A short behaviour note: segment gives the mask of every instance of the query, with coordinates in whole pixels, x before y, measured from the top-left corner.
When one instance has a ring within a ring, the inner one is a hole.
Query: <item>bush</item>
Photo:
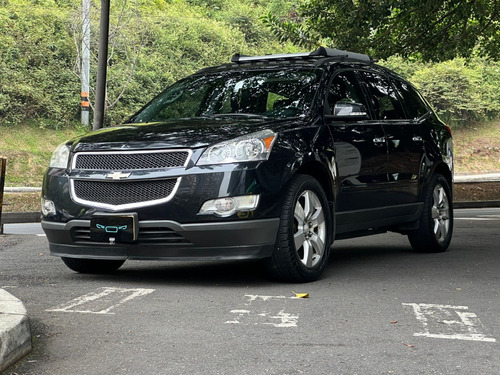
[[[0,121],[4,124],[16,124],[24,122],[35,122],[42,126],[52,126],[57,127],[68,124],[75,120],[80,101],[77,75],[72,74],[71,69],[76,54],[72,51],[73,44],[67,32],[68,8],[55,6],[51,1],[45,1],[42,7],[29,1],[11,1],[0,9],[0,78]]]
[[[125,120],[157,93],[171,83],[204,67],[230,61],[231,55],[237,52],[252,54],[280,51],[296,51],[292,44],[280,44],[263,25],[259,18],[268,6],[276,7],[276,3],[291,4],[289,0],[274,0],[269,4],[263,0],[224,1],[220,0],[162,0],[133,2],[125,0],[115,0],[111,2],[108,66],[106,125],[116,124]],[[12,0],[3,2],[0,12],[0,124],[34,123],[41,127],[57,128],[78,122],[80,115],[80,65],[79,58],[81,51],[81,0]],[[100,10],[98,1],[93,1],[91,12],[91,81],[90,100],[94,100],[93,86],[96,80]]]
[[[424,96],[431,104],[442,119],[451,125],[457,127],[466,126],[472,123],[490,120],[500,116],[500,90],[498,86],[500,79],[500,63],[481,59],[467,60],[460,58],[440,63],[428,64],[419,63],[415,64],[406,63],[398,58],[387,59],[383,64],[393,69],[416,85]]]

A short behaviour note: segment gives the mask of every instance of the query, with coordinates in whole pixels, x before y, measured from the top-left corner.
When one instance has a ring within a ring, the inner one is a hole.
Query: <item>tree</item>
[[[367,53],[378,58],[387,58],[393,55],[400,55],[406,58],[420,59],[426,61],[443,61],[458,57],[469,57],[475,53],[479,55],[496,59],[500,58],[500,0],[341,0],[307,0],[298,7],[296,16],[283,19],[270,13],[265,16],[265,22],[277,36],[284,40],[290,40],[308,47],[321,44]]]

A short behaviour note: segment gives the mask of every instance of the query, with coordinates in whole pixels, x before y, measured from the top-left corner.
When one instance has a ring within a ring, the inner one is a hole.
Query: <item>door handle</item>
[[[420,136],[413,136],[412,140],[415,142],[422,142],[423,140],[424,139]]]
[[[377,138],[373,138],[373,142],[376,146],[380,146],[385,145],[386,141],[386,138],[384,137],[375,137]]]

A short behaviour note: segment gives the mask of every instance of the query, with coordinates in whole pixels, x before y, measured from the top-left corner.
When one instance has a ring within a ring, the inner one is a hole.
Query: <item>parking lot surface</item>
[[[49,256],[46,239],[38,234],[9,234],[0,238],[0,286],[23,301],[29,313],[33,338],[33,352],[5,373],[14,374],[254,374],[500,374],[500,298],[500,249],[500,209],[456,210],[454,239],[448,252],[437,254],[420,254],[412,252],[406,238],[395,233],[336,242],[327,270],[319,282],[304,284],[286,284],[269,280],[258,262],[149,262],[129,261],[115,274],[106,276],[77,274],[68,270],[59,259]],[[306,292],[309,298],[297,298]]]

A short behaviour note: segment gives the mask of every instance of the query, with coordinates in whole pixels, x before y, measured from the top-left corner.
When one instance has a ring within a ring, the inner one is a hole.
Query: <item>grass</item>
[[[10,187],[41,187],[43,175],[47,167],[52,152],[57,146],[64,141],[82,134],[82,130],[71,128],[59,130],[44,129],[26,125],[14,126],[0,126],[0,157],[8,158],[5,186]],[[500,172],[500,121],[496,121],[458,129],[452,129],[454,138],[455,166],[455,173],[459,174],[496,172]],[[12,212],[35,211],[39,210],[40,200],[39,194],[16,194],[5,194],[3,212]],[[481,187],[473,185],[468,187],[462,186],[456,190],[457,198],[463,194],[464,200],[489,199],[500,199],[500,189],[496,186]]]
[[[469,127],[453,130],[455,158],[455,173],[477,173],[500,172],[500,121],[484,123]]]
[[[28,187],[40,187],[42,183],[43,175],[48,165],[53,150],[61,143],[82,133],[73,128],[58,130],[44,129],[26,125],[12,126],[8,126],[0,125],[0,157],[6,157],[7,159],[5,186]]]

